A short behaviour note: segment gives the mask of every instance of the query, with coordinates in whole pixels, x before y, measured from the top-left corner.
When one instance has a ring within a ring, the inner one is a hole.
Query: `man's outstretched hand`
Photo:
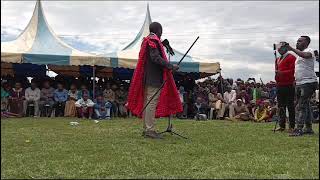
[[[179,66],[177,64],[173,64],[173,68],[172,71],[175,72],[179,69]]]

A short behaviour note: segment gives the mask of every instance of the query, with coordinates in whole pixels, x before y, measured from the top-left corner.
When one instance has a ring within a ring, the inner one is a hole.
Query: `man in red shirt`
[[[295,79],[294,75],[295,69],[295,65],[296,57],[288,52],[287,48],[281,46],[278,50],[281,56],[277,58],[275,70],[276,74],[275,77],[277,88],[277,97],[279,112],[280,120],[279,125],[280,127],[276,130],[279,131],[283,131],[285,130],[286,122],[286,108],[288,108],[289,116],[289,133],[291,133],[295,127],[295,108],[294,104],[295,90],[294,83],[295,85]]]

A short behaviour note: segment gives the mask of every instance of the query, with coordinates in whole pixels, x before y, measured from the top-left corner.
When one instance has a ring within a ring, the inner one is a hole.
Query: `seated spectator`
[[[203,87],[200,86],[196,95],[196,98],[200,97],[202,99],[203,103],[208,104],[208,95],[206,91]]]
[[[194,119],[199,120],[207,120],[207,114],[206,116],[207,108],[207,107],[202,98],[198,97],[196,100],[196,103],[194,104],[195,108],[197,111],[196,115],[195,115]]]
[[[76,107],[78,112],[78,117],[81,118],[87,118],[92,119],[93,111],[94,102],[90,99],[89,100],[89,95],[86,93],[84,93],[81,99],[77,100],[75,104]]]
[[[103,96],[102,95],[98,95],[94,105],[94,109],[95,115],[97,119],[110,119],[110,113],[112,105],[110,102],[105,101]]]
[[[234,115],[233,108],[230,108],[236,104],[236,91],[231,89],[230,85],[229,87],[228,85],[226,92],[224,94],[224,99],[225,103],[222,104],[222,112],[224,116],[224,114],[226,109],[230,110],[229,111],[229,118],[233,118]]]
[[[219,92],[218,94],[217,88],[212,88],[211,91],[208,96],[209,96],[209,101],[210,115],[210,119],[212,119],[213,114],[212,110],[216,110],[217,112],[217,117],[215,118],[219,119],[222,119],[224,113],[222,108],[222,104],[225,102],[221,94]]]
[[[116,92],[116,103],[118,104],[119,112],[120,116],[122,117],[126,117],[127,115],[127,110],[125,106],[125,105],[127,101],[127,94],[128,96],[127,90],[126,92],[123,85],[121,85],[119,90],[117,91]]]
[[[43,84],[44,87],[41,89],[40,100],[39,107],[40,105],[40,110],[41,114],[45,114],[45,116],[50,117],[52,113],[54,102],[54,98],[53,100],[54,94],[55,89],[50,86],[50,82],[49,81],[45,81]],[[46,115],[45,113],[45,109],[48,108],[48,111]]]
[[[257,107],[255,111],[255,116],[254,121],[257,122],[261,122],[265,121],[266,122],[270,121],[271,117],[270,118],[271,113],[271,109],[268,106],[268,105],[267,101],[263,101],[265,102],[259,102]]]
[[[68,92],[65,88],[64,90],[63,84],[59,83],[58,82],[57,88],[54,92],[54,96],[55,104],[54,103],[55,115],[57,117],[62,117],[64,116],[65,104],[68,98]]]
[[[72,84],[70,87],[70,89],[68,93],[68,101],[66,102],[64,114],[65,117],[75,117],[77,116],[77,112],[75,104],[78,99],[78,95],[79,93],[75,84]]]
[[[103,96],[103,87],[102,86],[98,84],[96,88],[95,92],[94,96],[95,94],[95,98],[97,98],[99,96]]]
[[[247,105],[250,103],[250,99],[248,94],[247,94],[246,90],[241,90],[239,94],[237,94],[237,99],[241,99],[244,104]]]
[[[3,80],[2,79],[1,86],[1,112],[8,111],[8,103],[9,93],[5,88],[5,87],[7,84],[7,82]]]
[[[22,87],[20,82],[16,82],[15,85],[14,89],[13,87],[12,89],[9,94],[10,94],[9,99],[9,109],[11,113],[17,114],[22,117],[23,115],[23,102],[25,98],[25,93],[23,88]]]
[[[253,117],[251,116],[249,111],[245,104],[243,103],[241,99],[238,99],[236,102],[236,104],[231,106],[230,110],[235,113],[234,114],[232,120],[234,119],[235,120],[240,120],[247,121],[253,119]]]
[[[184,90],[184,88],[185,87],[181,86],[179,88],[179,93],[180,99],[182,103],[183,107],[183,112],[178,114],[177,116],[179,117],[177,118],[186,119],[187,117],[188,106],[187,101],[187,94]]]
[[[37,84],[35,82],[31,82],[31,87],[27,88],[25,91],[25,100],[23,106],[24,111],[24,115],[27,115],[27,109],[28,105],[32,103],[34,108],[34,117],[38,117],[39,115],[39,109],[40,93],[41,93],[39,88],[37,88]]]
[[[81,99],[84,93],[88,94],[89,98],[93,97],[92,96],[91,92],[92,91],[88,90],[87,86],[83,84],[82,86],[81,84],[80,90],[78,92],[78,99]]]
[[[109,84],[107,84],[106,88],[103,93],[105,100],[106,101],[110,102],[112,105],[113,116],[117,116],[118,111],[117,106],[115,100],[115,93],[111,88]]]

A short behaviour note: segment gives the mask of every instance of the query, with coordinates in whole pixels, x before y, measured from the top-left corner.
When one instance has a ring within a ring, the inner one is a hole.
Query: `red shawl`
[[[132,78],[130,86],[128,95],[127,108],[135,115],[141,118],[142,114],[141,112],[144,106],[144,73],[145,63],[148,59],[147,52],[148,46],[152,48],[156,48],[160,47],[162,56],[164,60],[168,62],[162,43],[156,35],[150,35],[144,38],[140,49],[138,62]],[[159,99],[156,110],[155,117],[159,118],[160,117],[164,117],[184,111],[183,110],[182,105],[175,83],[173,76],[170,70],[164,68],[163,73],[163,80],[168,79],[160,93]],[[155,44],[154,40],[157,42]]]

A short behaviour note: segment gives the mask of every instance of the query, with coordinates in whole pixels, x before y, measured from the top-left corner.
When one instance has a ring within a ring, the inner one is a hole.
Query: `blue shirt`
[[[54,100],[58,102],[63,102],[67,101],[68,97],[68,91],[64,89],[61,91],[60,92],[57,88],[54,92]]]
[[[105,108],[111,108],[112,106],[112,104],[111,103],[107,101],[103,101],[101,102],[95,101],[94,109],[96,109],[100,111],[100,108],[104,107]]]

